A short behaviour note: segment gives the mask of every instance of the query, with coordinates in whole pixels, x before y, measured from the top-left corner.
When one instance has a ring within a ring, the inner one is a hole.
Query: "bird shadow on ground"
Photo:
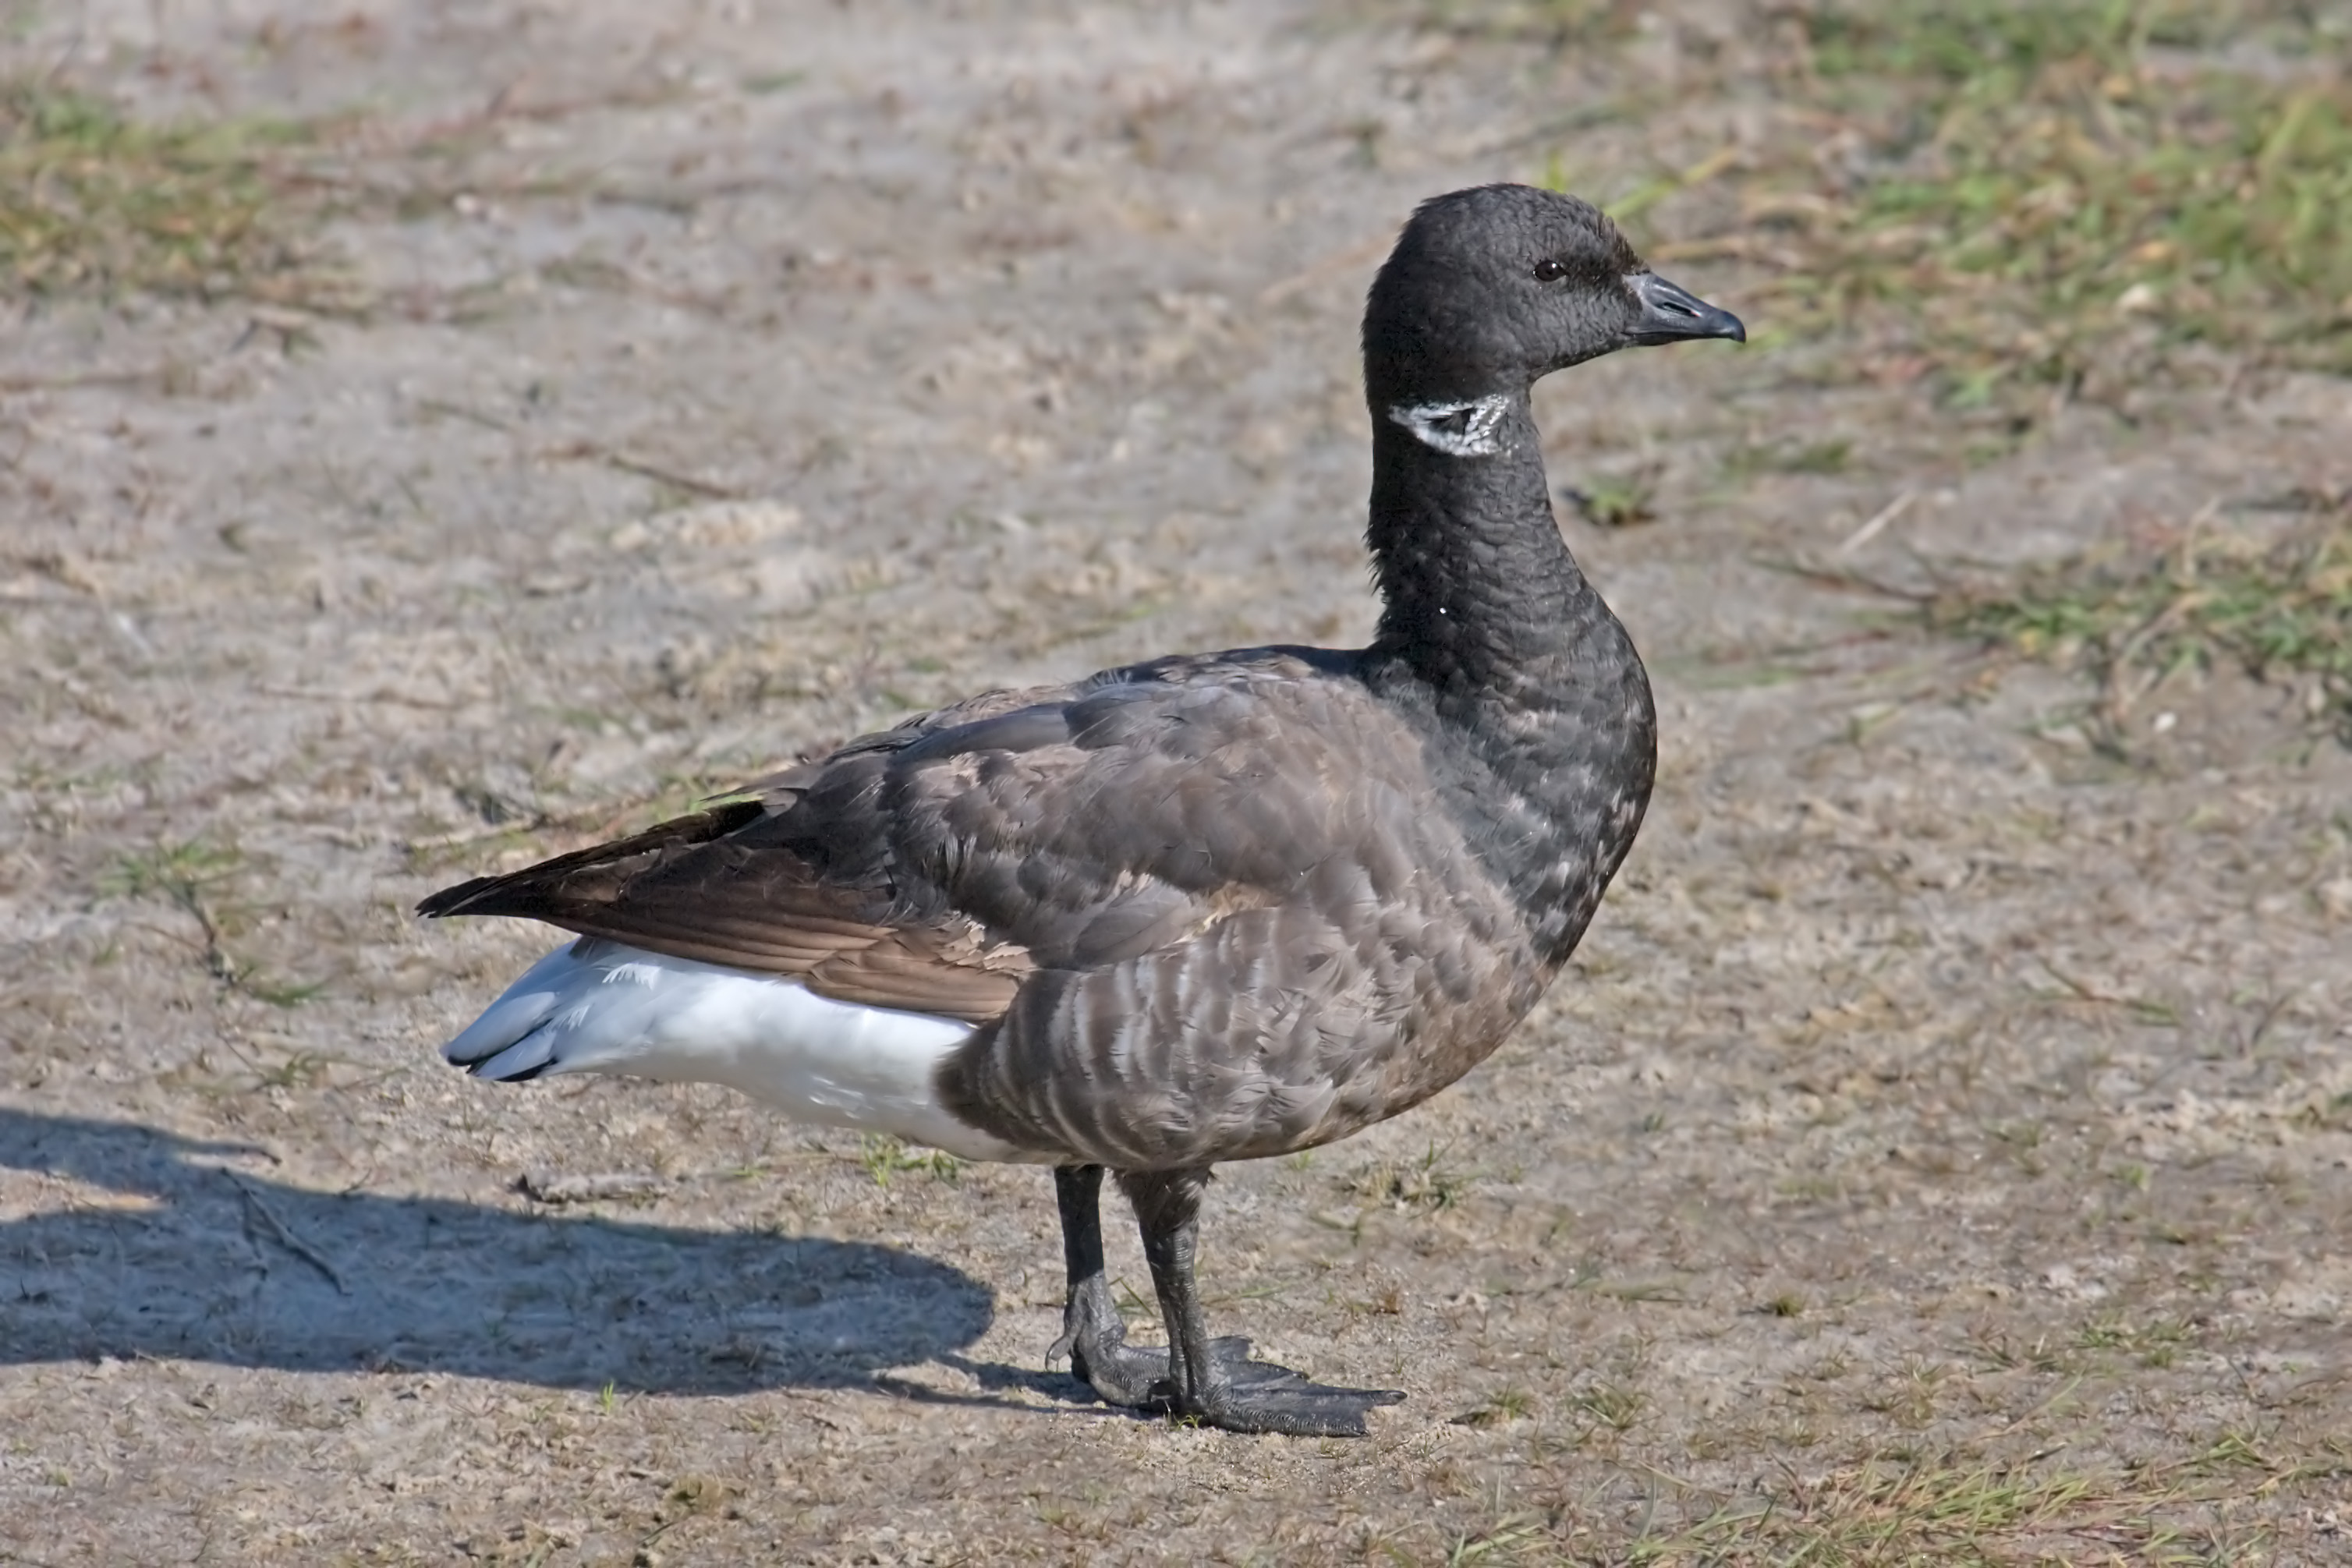
[[[994,1318],[992,1292],[959,1270],[884,1246],[759,1233],[714,1232],[610,1218],[555,1217],[442,1199],[309,1191],[267,1178],[265,1152],[243,1144],[197,1141],[143,1125],[38,1114],[0,1106],[0,1166],[73,1183],[53,1207],[0,1222],[0,1365],[109,1357],[189,1360],[306,1372],[395,1371],[446,1373],[562,1388],[721,1395],[779,1387],[866,1387],[885,1369],[950,1356],[981,1337]]]

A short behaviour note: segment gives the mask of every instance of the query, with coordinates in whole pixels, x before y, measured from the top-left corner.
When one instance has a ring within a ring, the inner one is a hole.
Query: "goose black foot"
[[[1238,1366],[1220,1360],[1212,1375],[1185,1395],[1171,1389],[1165,1408],[1177,1418],[1238,1433],[1358,1438],[1368,1435],[1367,1416],[1371,1409],[1402,1402],[1406,1396],[1402,1391],[1318,1385],[1286,1368],[1269,1363],[1243,1361]]]
[[[1058,1167],[1055,1178],[1069,1273],[1064,1332],[1048,1352],[1049,1361],[1068,1355],[1073,1373],[1107,1403],[1236,1432],[1323,1437],[1364,1437],[1370,1409],[1402,1400],[1402,1392],[1322,1385],[1280,1364],[1251,1359],[1251,1342],[1244,1336],[1208,1337],[1203,1330],[1191,1271],[1199,1194],[1205,1172],[1121,1176],[1137,1208],[1173,1351],[1128,1345],[1125,1325],[1110,1297],[1103,1265],[1099,1227],[1100,1166]]]
[[[1108,1333],[1068,1329],[1046,1352],[1049,1362],[1068,1356],[1073,1375],[1087,1383],[1105,1404],[1129,1408],[1174,1414],[1168,1354],[1162,1349],[1124,1343],[1124,1326],[1113,1313]],[[1242,1336],[1223,1336],[1211,1342],[1211,1353],[1238,1383],[1262,1380],[1268,1376],[1297,1377],[1286,1369],[1249,1361],[1250,1342]]]
[[[1056,1194],[1063,1226],[1068,1279],[1063,1333],[1045,1353],[1048,1363],[1068,1357],[1073,1375],[1087,1383],[1106,1404],[1137,1409],[1163,1407],[1169,1385],[1166,1351],[1127,1344],[1125,1322],[1113,1302],[1105,1274],[1099,1225],[1099,1193],[1103,1172],[1100,1166],[1056,1167]],[[1229,1341],[1238,1359],[1246,1361],[1247,1341]]]
[[[1057,1204],[1063,1227],[1067,1276],[1064,1332],[1045,1354],[1049,1363],[1068,1356],[1073,1375],[1089,1385],[1107,1404],[1129,1407],[1146,1406],[1167,1376],[1165,1354],[1127,1345],[1124,1322],[1112,1301],[1104,1270],[1098,1206],[1102,1170],[1100,1166],[1062,1166],[1055,1169]]]

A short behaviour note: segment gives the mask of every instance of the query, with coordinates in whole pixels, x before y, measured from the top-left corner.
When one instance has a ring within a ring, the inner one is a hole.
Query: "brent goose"
[[[1243,1432],[1361,1436],[1367,1411],[1402,1393],[1320,1385],[1207,1333],[1193,1276],[1196,1218],[1213,1164],[1310,1149],[1406,1111],[1486,1059],[1530,1009],[1569,956],[1635,836],[1654,782],[1655,715],[1644,669],[1624,630],[1570,557],[1555,524],[1529,402],[1537,378],[1627,346],[1746,335],[1738,319],[1654,276],[1596,207],[1543,189],[1496,184],[1436,197],[1417,209],[1370,289],[1362,338],[1375,454],[1367,538],[1384,608],[1373,643],[1360,651],[1282,646],[1163,658],[1056,686],[984,694],[851,743],[635,836],[436,893],[421,914],[526,916],[573,932],[445,1048],[447,1059],[493,1081],[588,1071],[728,1084],[803,1120],[888,1134],[969,1158],[1055,1165],[1068,1281],[1061,1354],[1104,1400]],[[1097,1197],[1108,1168],[1132,1201],[1168,1334],[1166,1351],[1129,1345],[1105,1276]]]

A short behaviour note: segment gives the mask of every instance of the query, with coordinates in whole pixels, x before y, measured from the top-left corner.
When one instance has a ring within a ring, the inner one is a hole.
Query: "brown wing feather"
[[[642,871],[653,869],[757,819],[764,810],[758,801],[735,801],[662,822],[634,836],[553,857],[515,873],[478,878],[438,891],[420,903],[416,913],[428,917],[526,913],[513,906],[512,900],[553,881],[570,883],[577,895],[588,896],[591,886],[614,886]]]
[[[894,1007],[919,1006],[921,1010],[982,1022],[1003,1016],[1034,966],[1024,950],[1005,944],[981,954],[976,945],[938,941],[934,930],[895,931],[881,940],[830,956],[807,972],[811,988],[841,1000]]]
[[[423,915],[513,915],[537,919],[582,935],[614,939],[665,955],[798,977],[817,992],[845,1001],[924,1011],[981,1023],[1002,1016],[1032,966],[1018,946],[986,943],[970,923],[951,918],[941,925],[896,926],[869,919],[856,891],[823,885],[803,860],[771,843],[753,849],[730,841],[731,835],[761,821],[769,810],[759,801],[733,802],[663,823],[627,839],[569,853],[514,873],[474,880],[435,894],[418,906]]]

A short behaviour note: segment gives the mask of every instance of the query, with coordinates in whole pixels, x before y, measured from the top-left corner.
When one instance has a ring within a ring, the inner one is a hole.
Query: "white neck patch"
[[[1513,400],[1502,393],[1473,401],[1391,406],[1387,416],[1391,422],[1405,428],[1424,444],[1446,455],[1460,457],[1493,455],[1501,450],[1500,429]]]

